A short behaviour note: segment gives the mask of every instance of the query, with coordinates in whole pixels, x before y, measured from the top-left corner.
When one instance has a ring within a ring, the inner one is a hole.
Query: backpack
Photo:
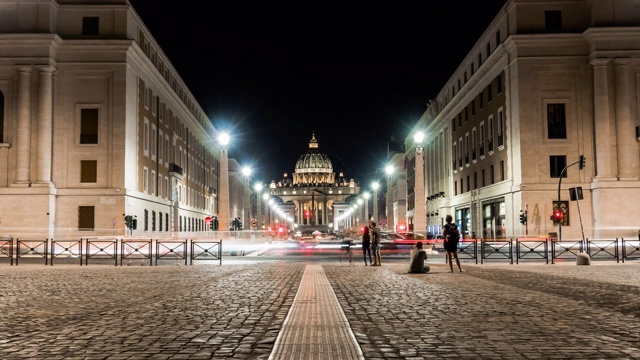
[[[452,224],[449,224],[447,233],[450,239],[456,241],[458,241],[460,238],[460,233],[456,224],[450,223]]]

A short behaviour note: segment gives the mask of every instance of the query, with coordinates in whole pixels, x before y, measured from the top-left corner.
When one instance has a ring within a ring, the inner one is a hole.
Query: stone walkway
[[[313,331],[325,330],[326,338],[344,352],[332,358],[358,358],[358,347],[366,359],[640,359],[640,262],[615,263],[609,262],[583,266],[567,263],[551,265],[463,264],[466,273],[449,273],[445,264],[433,264],[430,274],[406,274],[408,263],[385,263],[380,267],[351,266],[337,262],[315,263],[285,261],[230,263],[223,261],[223,265],[165,266],[44,266],[40,265],[0,266],[0,359],[269,359],[313,359],[305,352],[310,342],[319,342]],[[308,307],[315,300],[317,316],[312,316]],[[307,331],[306,335],[296,338],[295,332]]]

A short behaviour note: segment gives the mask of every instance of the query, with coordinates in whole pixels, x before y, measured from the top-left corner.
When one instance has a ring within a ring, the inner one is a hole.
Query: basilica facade
[[[357,196],[360,191],[360,185],[353,179],[347,179],[341,171],[336,177],[331,161],[328,156],[320,151],[319,144],[313,133],[308,146],[308,151],[298,157],[293,174],[284,173],[283,178],[278,181],[272,180],[269,186],[271,196],[285,212],[289,213],[293,221],[300,230],[318,230],[324,232],[339,232],[355,225],[358,219],[349,218],[335,222],[334,219],[340,219],[349,206],[349,201]],[[363,219],[359,219],[361,223]]]

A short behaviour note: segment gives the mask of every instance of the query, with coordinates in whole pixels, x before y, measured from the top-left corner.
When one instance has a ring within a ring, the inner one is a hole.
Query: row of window
[[[474,171],[472,179],[469,174],[466,177],[466,183],[464,178],[460,179],[459,186],[458,185],[458,181],[454,181],[454,195],[462,194],[485,186],[494,184],[496,182],[495,175],[494,165],[490,165],[488,174],[485,173],[485,169],[482,169],[480,175],[480,179],[478,179],[478,173]],[[550,178],[567,178],[567,173],[563,171],[566,166],[566,155],[551,155],[549,159]],[[505,181],[505,174],[504,161],[500,161],[499,176],[499,181]]]
[[[494,97],[494,89],[493,84],[496,84],[495,94],[498,95],[503,92],[502,73],[488,85],[459,113],[458,113],[456,117],[452,119],[451,124],[452,132],[455,132],[457,128],[462,127],[463,119],[465,123],[469,121],[471,117],[476,115],[476,102],[480,110],[484,108],[485,102],[485,93],[487,98],[487,104],[493,101]]]
[[[138,41],[143,51],[166,81],[189,110],[205,129],[211,126],[211,125],[207,117],[202,113],[197,105],[197,103],[189,94],[186,90],[186,87],[179,83],[178,77],[174,74],[166,64],[170,62],[166,61],[160,56],[158,51],[152,46],[150,41],[148,41],[142,29],[140,29],[139,32]],[[146,103],[146,108],[149,108]]]
[[[452,147],[453,163],[453,169],[463,169],[463,164],[468,166],[472,162],[477,161],[478,157],[481,159],[485,157],[487,152],[490,156],[494,152],[496,144],[501,151],[504,147],[505,137],[505,121],[503,108],[499,108],[497,113],[498,121],[498,128],[494,138],[494,122],[493,115],[490,115],[487,121],[488,125],[488,131],[485,135],[485,125],[483,121],[479,125],[479,132],[475,126],[471,132],[471,136],[468,131],[463,138],[461,136],[459,140],[454,142]]]
[[[463,86],[467,83],[468,79],[467,71],[464,70],[462,82],[460,78],[457,81],[457,89],[455,85],[451,86],[451,100],[461,88]],[[499,29],[495,34],[495,44],[493,49],[497,48],[501,42],[501,35]],[[489,58],[492,51],[491,42],[489,41],[486,45],[486,55],[485,59]],[[477,55],[477,68],[479,69],[483,62],[483,58],[481,50]],[[473,75],[476,70],[475,63],[473,60],[470,65],[470,74]],[[445,103],[448,103],[449,98],[445,98]],[[500,81],[500,87],[502,85]]]
[[[454,181],[454,195],[462,194],[466,192],[490,185],[495,184],[496,182],[494,165],[492,163],[489,167],[488,175],[485,170],[486,169],[482,169],[480,173],[480,179],[478,179],[478,172],[473,172],[473,178],[469,175],[466,176],[466,182],[464,178],[461,178],[459,184],[458,181]],[[505,181],[505,173],[504,160],[500,161],[499,174],[499,181]]]
[[[143,231],[149,231],[168,232],[170,223],[169,218],[169,213],[158,212],[145,209],[144,211],[143,224]],[[78,229],[81,231],[95,231],[95,206],[78,206]],[[205,225],[204,220],[185,216],[179,216],[179,231],[205,231]]]
[[[562,12],[558,10],[547,10],[544,14],[545,19],[544,27],[546,32],[560,32],[563,30],[562,19]],[[445,95],[444,104],[449,103],[449,96],[453,99],[458,91],[467,83],[469,77],[466,69],[463,74],[463,78],[457,80],[457,86],[452,84],[450,93]],[[483,62],[483,56],[482,51],[479,51],[477,55],[477,69],[475,60],[470,62],[470,75],[473,75],[481,66]],[[495,32],[495,43],[493,49],[497,48],[501,42],[501,35],[499,30]],[[492,52],[491,42],[489,40],[486,44],[486,54],[484,59],[488,59]],[[500,81],[500,87],[502,84]]]

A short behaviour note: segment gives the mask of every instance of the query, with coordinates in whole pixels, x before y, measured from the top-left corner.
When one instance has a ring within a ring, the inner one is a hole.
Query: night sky
[[[376,170],[385,166],[387,143],[390,137],[404,138],[426,109],[427,100],[434,98],[507,0],[315,0],[279,1],[255,0],[129,0],[216,128],[233,134],[229,156],[254,169],[253,177],[258,181],[279,180],[284,172],[291,174],[300,155],[307,152],[308,143],[314,130],[321,151],[330,157],[335,172],[343,171],[347,178],[353,178],[364,186],[370,185]]]

